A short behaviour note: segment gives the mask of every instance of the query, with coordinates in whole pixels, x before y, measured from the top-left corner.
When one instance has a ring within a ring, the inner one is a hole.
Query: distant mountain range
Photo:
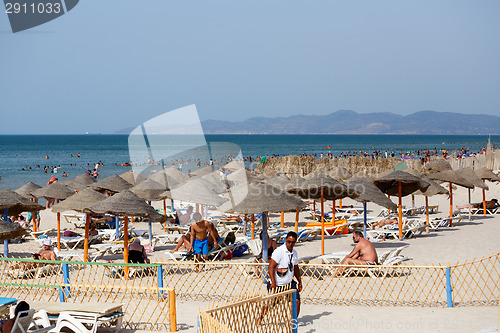
[[[327,115],[298,115],[287,117],[278,117],[274,118],[260,117],[251,118],[243,121],[234,122],[217,120],[205,120],[202,124],[205,134],[399,134],[450,135],[500,135],[500,117],[489,115],[471,115],[445,112],[421,111],[405,116],[389,113],[371,113],[361,114],[348,110],[340,110]]]
[[[256,117],[236,122],[217,120],[210,120],[202,121],[203,130],[205,134],[411,134],[434,135],[500,135],[500,117],[491,115],[473,115],[456,113],[429,111],[420,111],[406,116],[390,113],[369,113],[361,114],[348,110],[340,110],[327,115],[296,115],[288,117],[278,117],[274,118],[262,117]],[[113,134],[128,134],[135,128],[128,128],[117,131]]]

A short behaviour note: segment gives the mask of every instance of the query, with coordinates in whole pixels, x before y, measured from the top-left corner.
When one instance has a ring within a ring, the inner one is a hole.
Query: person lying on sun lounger
[[[398,225],[398,220],[393,218],[389,218],[376,222],[371,225],[371,229],[374,230],[374,229],[378,229],[384,226],[394,224]]]
[[[483,208],[483,202],[479,203],[474,203],[461,206],[457,206],[457,209],[461,209],[476,208],[476,209]],[[489,201],[484,202],[486,203],[486,209],[492,209],[498,207],[498,201],[497,199],[493,199]]]
[[[353,231],[353,242],[356,244],[354,250],[341,261],[340,264],[353,265],[376,265],[378,262],[378,258],[376,250],[371,242],[363,238],[363,234],[360,230]],[[345,267],[339,267],[333,276],[341,276],[346,269]]]

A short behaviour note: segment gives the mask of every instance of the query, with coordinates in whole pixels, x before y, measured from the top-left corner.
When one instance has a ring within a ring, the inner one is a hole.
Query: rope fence
[[[0,291],[3,296],[35,301],[64,302],[105,302],[122,303],[125,312],[124,327],[133,329],[162,330],[171,324],[175,328],[175,300],[190,301],[240,301],[242,295],[266,295],[267,264],[229,261],[209,262],[198,264],[188,261],[162,262],[151,264],[86,263],[80,262],[46,261],[27,259],[0,258]],[[348,266],[329,264],[300,264],[303,286],[301,297],[303,304],[384,306],[416,306],[429,307],[474,306],[497,306],[500,295],[500,252],[487,257],[459,264],[446,266],[414,266],[408,265],[386,266]],[[334,276],[339,269],[346,270],[338,277]]]

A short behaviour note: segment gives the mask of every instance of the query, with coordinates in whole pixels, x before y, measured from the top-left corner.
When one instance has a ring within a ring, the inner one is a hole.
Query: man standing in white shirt
[[[298,264],[298,257],[297,252],[293,249],[297,239],[297,233],[290,231],[285,238],[285,243],[273,251],[269,264],[269,271],[270,283],[268,283],[268,289],[274,290],[278,287],[278,291],[284,291],[292,289],[296,289],[297,309],[297,316],[300,312],[300,295],[299,293],[302,289],[302,285],[299,267]],[[293,280],[293,276],[296,278],[297,282]]]

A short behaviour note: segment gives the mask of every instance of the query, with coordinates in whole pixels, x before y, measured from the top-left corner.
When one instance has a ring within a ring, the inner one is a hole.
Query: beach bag
[[[248,249],[249,248],[247,244],[244,244],[240,246],[233,250],[233,252],[232,256],[235,257],[239,257],[243,255]]]

